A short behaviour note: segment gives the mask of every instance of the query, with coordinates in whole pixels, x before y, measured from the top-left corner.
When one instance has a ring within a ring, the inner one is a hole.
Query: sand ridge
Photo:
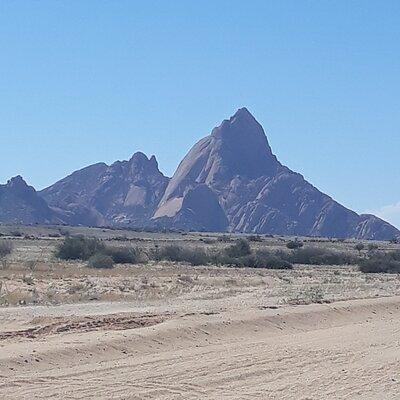
[[[207,313],[176,314],[160,320],[155,325],[139,327],[128,326],[121,330],[95,327],[85,330],[51,331],[45,340],[39,336],[35,338],[20,337],[17,341],[4,338],[0,342],[0,396],[5,399],[34,399],[38,398],[73,399],[243,399],[251,398],[270,399],[397,399],[400,395],[400,378],[398,374],[400,363],[399,339],[400,335],[400,297],[344,301],[335,303]],[[108,315],[104,307],[104,316],[95,318],[106,321],[117,314]],[[84,321],[89,317],[81,315],[80,320]]]

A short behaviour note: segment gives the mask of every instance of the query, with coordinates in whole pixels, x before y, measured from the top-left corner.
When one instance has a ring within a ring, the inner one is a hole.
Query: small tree
[[[360,242],[361,243],[357,243],[355,246],[355,248],[359,253],[360,255],[361,253],[361,251],[365,248],[364,244]]]
[[[251,235],[247,237],[248,241],[253,242],[262,242],[263,240],[261,236],[259,235]]]
[[[287,243],[286,246],[289,249],[297,249],[303,247],[303,242],[299,241],[296,239],[297,240],[292,240]]]
[[[105,248],[104,244],[97,239],[93,238],[86,238],[83,236],[76,236],[74,237],[66,237],[63,242],[58,245],[56,251],[56,256],[61,259],[66,260],[87,260],[95,254],[104,252]]]
[[[113,259],[109,256],[104,254],[99,253],[92,256],[88,259],[88,265],[90,268],[103,269],[110,269],[114,267],[114,263]]]
[[[226,249],[226,253],[229,257],[233,257],[234,258],[246,256],[250,254],[251,250],[249,242],[245,239],[239,239],[235,244],[231,246]]]

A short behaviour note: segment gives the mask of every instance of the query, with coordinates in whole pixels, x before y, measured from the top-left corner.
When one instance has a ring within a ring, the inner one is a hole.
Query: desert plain
[[[2,239],[13,242],[13,251],[0,270],[0,399],[277,399],[400,399],[400,278],[399,274],[361,273],[356,265],[309,265],[295,264],[293,269],[238,268],[230,266],[203,265],[195,266],[182,262],[148,260],[137,264],[117,264],[111,269],[88,268],[85,262],[60,260],[53,253],[66,234],[92,236],[110,245],[150,249],[174,244],[191,247],[211,248],[218,252],[238,239],[231,234],[228,243],[215,233],[152,233],[89,228],[27,227],[1,226]],[[326,248],[358,254],[353,240],[299,238],[307,246]],[[252,248],[284,251],[290,238],[264,236],[251,243]],[[382,251],[398,249],[400,245],[387,242],[374,242]]]

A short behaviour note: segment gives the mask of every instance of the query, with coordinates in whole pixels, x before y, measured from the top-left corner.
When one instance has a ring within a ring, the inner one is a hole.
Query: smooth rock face
[[[197,224],[185,200],[189,194],[199,186],[206,185],[216,197],[227,221],[227,230],[234,232],[342,237],[355,237],[369,239],[390,239],[400,234],[396,228],[374,216],[360,216],[342,206],[315,188],[300,175],[283,166],[273,154],[262,127],[246,109],[242,108],[232,117],[213,130],[210,135],[196,143],[180,164],[169,184],[153,218],[171,226],[177,224],[195,228]],[[209,222],[219,218],[219,211],[215,208],[209,210]],[[204,221],[204,230],[215,230],[212,226]]]
[[[0,185],[0,222],[4,223],[23,224],[31,224],[40,223],[44,224],[51,223],[58,223],[62,222],[54,212],[49,208],[47,204],[37,193],[33,187],[27,185],[21,176],[16,176],[8,181],[6,185]]]
[[[65,211],[65,217],[69,223],[98,226],[111,225],[143,226],[147,224],[162,196],[168,183],[168,179],[159,171],[157,162],[154,156],[149,159],[142,153],[138,152],[134,154],[129,161],[118,161],[109,166],[103,163],[92,165],[76,172],[40,192],[41,196],[53,207]]]
[[[172,219],[165,215],[159,218],[154,220],[155,226],[161,227],[170,226],[173,220],[173,228],[177,229],[188,230],[216,232],[225,232],[228,226],[228,221],[226,216],[218,201],[218,199],[214,192],[205,184],[200,184],[188,190],[184,197],[178,198],[169,203],[172,209],[179,208],[179,212],[172,214]],[[177,204],[173,204],[175,200]]]

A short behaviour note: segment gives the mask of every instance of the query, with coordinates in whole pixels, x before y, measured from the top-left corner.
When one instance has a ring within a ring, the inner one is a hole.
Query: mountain
[[[32,224],[37,223],[65,223],[73,225],[166,228],[187,230],[334,237],[385,240],[400,236],[400,231],[388,223],[372,215],[360,215],[344,207],[306,181],[303,176],[282,165],[272,151],[262,127],[246,108],[240,108],[230,119],[225,120],[206,137],[196,143],[181,162],[171,179],[161,174],[155,157],[136,152],[128,161],[118,161],[110,165],[98,163],[79,170],[38,193],[19,177],[12,178],[6,185],[0,185],[0,222]]]
[[[98,226],[111,225],[123,225],[135,227],[141,227],[147,225],[157,206],[164,192],[169,180],[159,171],[157,162],[154,156],[149,159],[142,152],[136,152],[129,161],[118,161],[109,166],[103,163],[94,164],[75,172],[40,192],[40,196],[52,207],[60,213],[64,213],[64,217],[69,223]]]
[[[6,185],[0,185],[0,223],[27,224],[25,225],[38,223],[42,224],[55,223],[61,223],[62,221],[56,214],[38,194],[33,187],[27,185],[21,176],[16,176],[8,181]]]
[[[154,221],[166,226],[179,228],[253,233],[340,237],[352,237],[368,239],[390,239],[400,234],[396,228],[374,216],[357,214],[341,205],[306,181],[303,176],[282,165],[272,152],[263,129],[246,108],[241,108],[228,120],[224,120],[221,125],[213,129],[210,135],[196,143],[182,161],[169,183],[153,217]],[[202,199],[193,204],[193,200],[200,189],[202,194]],[[206,220],[201,217],[207,210],[208,216]]]

